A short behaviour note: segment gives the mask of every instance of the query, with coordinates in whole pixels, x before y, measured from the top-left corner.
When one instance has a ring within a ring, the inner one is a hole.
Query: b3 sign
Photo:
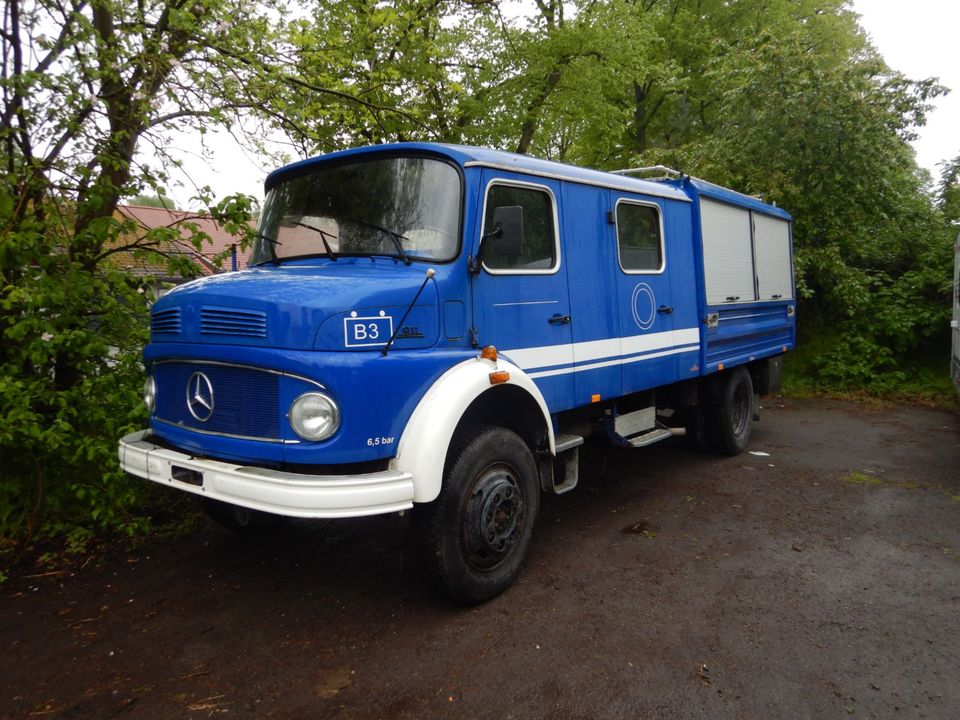
[[[351,317],[344,318],[344,343],[345,347],[381,346],[387,343],[393,333],[393,317],[386,315],[385,311],[380,311],[380,316],[357,317],[355,311]]]

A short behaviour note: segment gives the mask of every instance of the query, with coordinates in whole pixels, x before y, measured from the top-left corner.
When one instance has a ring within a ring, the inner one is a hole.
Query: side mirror
[[[523,243],[523,206],[501,206],[494,209],[493,218],[493,231],[489,233],[487,240],[490,244],[489,251],[499,257],[504,258],[515,258],[520,257]]]

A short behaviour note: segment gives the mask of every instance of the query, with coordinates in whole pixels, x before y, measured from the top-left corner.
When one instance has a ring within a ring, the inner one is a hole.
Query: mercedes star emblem
[[[209,421],[214,409],[214,394],[211,382],[207,376],[202,372],[197,371],[192,374],[187,384],[187,390],[186,397],[188,410],[195,419],[201,422]]]

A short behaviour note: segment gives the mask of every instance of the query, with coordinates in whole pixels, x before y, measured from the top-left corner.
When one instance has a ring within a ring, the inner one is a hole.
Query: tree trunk
[[[649,122],[646,106],[649,90],[649,84],[643,85],[634,81],[634,94],[635,98],[633,140],[636,152],[641,155],[647,148],[647,126]]]
[[[539,113],[549,96],[559,83],[562,74],[560,69],[556,68],[548,75],[544,86],[528,106],[521,129],[521,136],[515,151],[519,154],[526,154],[538,128]]]

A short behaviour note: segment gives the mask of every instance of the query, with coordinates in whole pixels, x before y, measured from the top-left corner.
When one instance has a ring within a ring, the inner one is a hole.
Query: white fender
[[[550,453],[555,455],[555,439],[549,411],[539,389],[523,370],[501,357],[495,362],[480,358],[469,359],[449,369],[431,386],[419,403],[406,425],[398,444],[397,455],[391,462],[391,469],[412,473],[414,481],[414,502],[429,502],[436,498],[440,491],[446,454],[458,422],[472,402],[481,394],[491,388],[490,373],[496,371],[508,371],[511,377],[502,385],[514,385],[523,389],[536,401],[543,415],[547,430]]]

